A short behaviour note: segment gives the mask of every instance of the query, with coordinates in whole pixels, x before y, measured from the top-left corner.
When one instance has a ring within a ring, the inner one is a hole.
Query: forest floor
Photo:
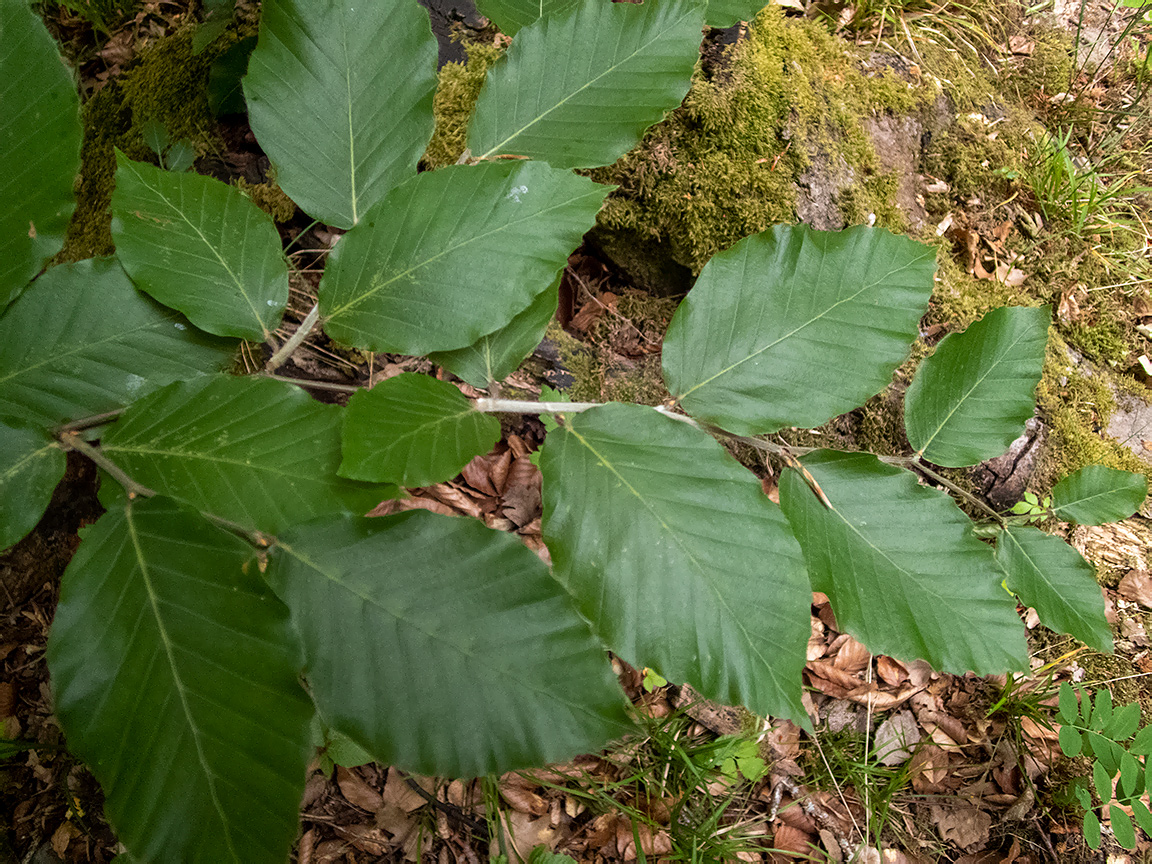
[[[1143,725],[1151,721],[1152,509],[1096,528],[1055,527],[1097,568],[1118,648],[1103,656],[1045,630],[1028,609],[1034,672],[1024,678],[953,676],[872,653],[838,627],[826,596],[813,597],[805,699],[816,733],[700,699],[689,689],[613,661],[638,717],[637,733],[611,749],[548,768],[472,780],[412,776],[362,759],[352,742],[320,732],[301,810],[298,864],[513,861],[757,861],[964,862],[968,864],[1152,860],[1152,840],[1138,832],[1135,852],[1121,849],[1106,828],[1101,850],[1087,848],[1073,789],[1088,782],[1089,762],[1062,756],[1053,719],[1061,681],[1110,694],[1116,705],[1139,702]],[[926,2],[791,3],[772,26],[824,28],[862,70],[878,58],[912,88],[943,82],[912,120],[896,111],[875,121],[876,184],[828,159],[797,179],[796,214],[818,227],[878,221],[940,246],[940,289],[921,331],[926,346],[1016,296],[1052,303],[1059,350],[1038,393],[1037,418],[1008,458],[957,480],[1008,506],[1028,490],[1042,497],[1057,477],[1091,460],[1152,474],[1152,239],[1146,178],[1152,177],[1149,45],[1152,29],[1131,7],[1057,0],[1030,9]],[[100,515],[94,466],[70,453],[68,474],[37,530],[0,557],[0,738],[34,740],[43,746],[0,762],[0,864],[109,863],[119,851],[95,780],[65,749],[54,720],[44,651],[63,571],[78,543],[77,531]],[[654,297],[643,268],[614,252],[608,231],[571,257],[557,326],[510,385],[538,393],[543,383],[569,388],[579,398],[661,400],[650,379],[677,296]],[[49,2],[38,8],[76,68],[83,97],[93,106],[194,26],[201,4],[186,0]],[[528,457],[544,438],[540,421],[527,417],[506,428],[501,442],[452,481],[419,490],[403,506],[474,517],[519,535],[540,554],[540,474]],[[189,127],[199,171],[244,184],[275,214],[295,268],[289,319],[299,321],[314,295],[318,267],[337,237],[282,203],[243,114],[232,114],[210,129]],[[360,382],[431,367],[424,359],[350,353],[315,336],[291,373],[315,380]],[[156,102],[201,101],[214,85],[207,60],[170,79],[153,77]],[[432,12],[441,36],[454,28],[478,45],[500,44],[493,28],[471,8],[440,4]],[[880,396],[873,406],[824,430],[850,445],[890,424]],[[78,224],[69,237],[73,257],[108,253],[105,225]],[[707,41],[712,69],[723,69],[749,31],[745,25]],[[110,134],[89,110],[89,140],[140,140],[139,117]],[[259,7],[240,0],[229,34],[250,37]],[[689,276],[699,249],[681,250],[663,263]],[[654,199],[652,211],[666,236],[678,229]],[[98,201],[77,214],[99,224],[106,205]],[[659,128],[639,151],[648,159],[659,153]],[[466,68],[449,66],[444,80],[460,82]]]

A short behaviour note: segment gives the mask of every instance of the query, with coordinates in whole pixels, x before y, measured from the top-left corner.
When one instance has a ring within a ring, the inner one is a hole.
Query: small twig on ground
[[[478,838],[488,839],[488,828],[486,823],[467,814],[460,808],[448,802],[441,801],[422,787],[418,782],[411,777],[405,777],[405,781],[410,788],[422,797],[433,807],[470,830]]]
[[[272,372],[289,359],[298,347],[308,338],[319,319],[319,308],[318,303],[313,306],[292,336],[274,353],[265,366],[265,372]]]
[[[768,817],[769,822],[776,820],[783,793],[787,792],[802,809],[819,825],[829,831],[835,838],[843,854],[845,860],[852,860],[853,850],[848,840],[840,835],[834,816],[810,798],[807,791],[800,785],[786,776],[781,776],[776,779],[776,783],[772,796],[772,804]]]
[[[660,341],[651,338],[647,336],[628,318],[618,311],[609,307],[593,294],[590,288],[587,284],[573,268],[569,267],[568,271],[579,284],[591,301],[595,303],[607,312],[621,320],[635,331],[640,338],[649,344],[655,346],[660,344]]]

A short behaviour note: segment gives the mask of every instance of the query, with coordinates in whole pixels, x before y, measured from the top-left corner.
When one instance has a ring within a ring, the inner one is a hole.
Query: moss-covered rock
[[[698,69],[682,107],[649,131],[641,145],[610,167],[592,172],[594,179],[619,186],[602,211],[594,240],[646,288],[661,294],[677,294],[716,252],[775,223],[796,221],[798,211],[817,227],[830,228],[866,221],[900,227],[904,222],[893,204],[900,179],[885,169],[864,126],[872,117],[919,111],[936,99],[936,89],[905,82],[886,67],[862,72],[862,60],[816,23],[787,18],[779,7],[769,6],[756,18],[746,38],[728,50],[719,70]]]

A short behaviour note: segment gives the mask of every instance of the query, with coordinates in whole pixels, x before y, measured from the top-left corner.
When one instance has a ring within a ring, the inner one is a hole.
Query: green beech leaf
[[[493,21],[501,32],[509,36],[515,36],[518,31],[544,17],[553,17],[566,12],[579,4],[580,0],[481,0],[476,4],[479,11]]]
[[[193,378],[216,371],[231,361],[237,343],[206,335],[190,325],[182,315],[164,308],[136,290],[115,259],[92,259],[51,268],[0,318],[0,413],[47,426],[118,408],[174,380]]]
[[[709,434],[643,406],[611,404],[568,417],[566,424],[548,434],[540,462],[544,477],[543,530],[557,574],[608,647],[634,666],[655,668],[668,679],[690,683],[707,698],[808,724],[800,698],[807,632],[805,612],[812,599],[798,549],[779,508],[763,495],[759,480],[737,463]]]
[[[1113,469],[1102,465],[1089,465],[1058,481],[1052,492],[1052,512],[1060,519],[1086,525],[1098,525],[1130,517],[1143,504],[1148,492],[1147,478],[1141,474]]]
[[[171,385],[134,403],[101,441],[103,451],[134,480],[164,495],[175,498],[195,508],[235,522],[245,529],[276,533],[289,526],[333,511],[366,511],[396,491],[394,487],[360,484],[338,478],[342,411],[338,406],[321,404],[293,385],[265,378],[217,377]]]
[[[423,174],[393,191],[353,230],[348,232],[332,252],[318,290],[325,331],[340,342],[371,350],[417,355],[466,347],[509,323],[555,280],[570,254],[590,227],[610,188],[539,162],[452,166]]]
[[[487,388],[492,382],[501,382],[516,370],[524,359],[539,345],[557,309],[559,277],[551,286],[535,298],[529,307],[515,316],[509,324],[493,333],[483,336],[472,345],[451,351],[430,353],[427,358],[477,388]]]
[[[379,761],[427,774],[464,777],[541,764],[597,748],[625,731],[623,699],[600,647],[540,559],[510,534],[490,530],[476,520],[413,511],[376,519],[329,517],[283,533],[267,576],[289,607],[305,647],[311,691],[325,720],[370,752]]]
[[[288,299],[288,276],[279,236],[271,218],[236,189],[210,177],[166,171],[147,164],[131,161],[117,150],[116,186],[112,198],[112,234],[120,261],[136,285],[162,303],[185,314],[199,328],[218,335],[265,342],[279,323]]]
[[[706,12],[706,22],[708,26],[716,28],[729,28],[742,21],[753,21],[764,7],[768,5],[771,0],[709,0]]]
[[[57,711],[71,750],[86,762],[103,787],[108,820],[136,862],[228,862],[232,864],[283,864],[297,833],[298,811],[308,758],[311,704],[299,684],[300,648],[284,607],[263,582],[246,544],[169,500],[139,500],[107,513],[89,530],[65,574],[47,651]]]
[[[0,179],[0,310],[15,298],[42,267],[62,247],[68,222],[75,208],[74,181],[80,167],[81,126],[79,118],[79,100],[73,74],[61,60],[52,37],[26,0],[0,0],[0,104],[5,112],[0,137],[0,162],[8,167]]]
[[[506,154],[544,160],[559,168],[594,167],[610,164],[638,144],[645,130],[679,105],[688,90],[702,35],[704,4],[696,0],[652,0],[641,5],[585,0],[574,8],[536,20],[518,34],[507,54],[488,74],[469,127],[468,146],[474,156],[487,159]]]
[[[814,589],[829,596],[840,628],[865,644],[872,652],[902,659],[924,659],[937,669],[958,674],[966,671],[987,674],[1027,668],[1028,652],[1023,629],[1011,597],[1000,586],[1002,579],[989,547],[972,536],[970,521],[945,493],[920,485],[912,473],[882,463],[872,454],[817,451],[802,461],[832,503],[826,508],[793,470],[786,471],[780,485],[781,504],[803,549]]]
[[[1034,607],[1043,623],[1053,630],[1069,634],[1099,651],[1110,652],[1114,649],[1111,630],[1105,618],[1104,600],[1092,566],[1081,557],[1079,553],[1060,538],[1047,534],[1033,527],[1011,525],[1002,531],[997,542],[996,560],[1007,577],[1007,588],[1019,596],[1025,605]]]
[[[253,133],[277,169],[277,183],[307,214],[342,229],[354,226],[390,189],[412,176],[433,132],[432,100],[436,84],[437,49],[426,12],[415,2],[358,2],[354,0],[266,0],[262,7],[259,40],[249,59],[243,90]]]
[[[339,470],[340,476],[358,480],[395,483],[408,487],[419,487],[450,479],[460,472],[474,457],[488,452],[500,438],[501,428],[497,418],[477,411],[470,401],[453,384],[415,373],[404,373],[353,395],[346,410],[343,427],[343,458]]]
[[[905,359],[932,291],[935,253],[930,247],[880,229],[857,226],[842,232],[821,232],[799,225],[777,227],[744,239],[711,259],[674,316],[663,343],[663,370],[668,389],[690,414],[738,434],[761,434],[789,426],[811,427],[856,407],[889,384],[894,370]]]
[[[962,333],[948,335],[937,347],[935,353],[921,364],[907,392],[905,402],[905,421],[908,438],[916,452],[935,464],[950,467],[971,466],[1004,453],[1034,412],[1034,392],[1042,373],[1050,315],[1049,307],[1003,307],[993,310]]]
[[[37,523],[51,501],[53,491],[65,472],[66,454],[45,430],[25,425],[23,421],[0,417],[0,502],[0,551],[21,540]]]

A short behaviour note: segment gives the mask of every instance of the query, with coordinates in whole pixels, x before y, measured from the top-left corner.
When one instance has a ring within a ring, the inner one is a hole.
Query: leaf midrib
[[[1013,532],[1009,529],[1004,531],[1003,535],[1010,539],[1015,547],[1027,562],[1028,566],[1044,585],[1050,589],[1050,593],[1062,600],[1062,596],[1054,584],[1047,576],[1044,569],[1037,564]],[[1086,628],[1089,632],[1097,630],[1092,622],[1084,617],[1073,604],[1062,602],[1060,605]],[[1010,579],[1012,574],[1007,574]]]
[[[603,197],[604,193],[599,190],[593,190],[588,194],[568,199],[553,206],[542,209],[488,231],[474,235],[455,245],[443,247],[437,254],[423,260],[394,275],[351,299],[342,305],[332,308],[325,317],[329,322],[345,312],[353,309],[391,285],[432,264],[445,256],[455,253],[471,244],[487,239],[514,228],[523,223],[532,221],[552,212],[597,196]]]
[[[887,273],[883,277],[863,286],[856,292],[823,309],[819,314],[809,319],[799,326],[788,332],[783,334],[776,339],[701,381],[677,397],[677,401],[681,402],[698,389],[727,374],[785,341],[792,338],[805,329],[821,320],[841,305],[854,301],[861,295],[876,288],[880,284],[913,267],[914,263],[909,263]],[[822,256],[821,267],[825,264]]]
[[[187,689],[178,670],[172,640],[162,617],[156,590],[153,584],[148,563],[142,547],[133,517],[133,506],[130,501],[125,507],[125,518],[134,553],[162,645],[185,718],[192,735],[198,759],[204,774],[212,804],[219,818],[221,830],[228,849],[234,861],[238,862],[242,860],[235,849],[228,819],[216,788],[216,775],[209,763],[202,744],[202,733],[193,715],[187,696]]]
[[[708,578],[707,570],[684,544],[682,539],[658,513],[641,493],[583,436],[569,423],[565,431],[573,436],[636,497],[668,534],[698,572],[702,582],[709,588],[722,608],[736,626],[754,655],[771,677],[779,693],[785,694],[786,690],[777,680],[777,676],[771,664],[758,649],[757,645],[740,619],[735,613],[713,579]]]
[[[928,438],[922,447],[917,450],[917,456],[923,456],[935,439],[949,422],[953,416],[983,382],[990,375],[1004,362],[1007,355],[1017,344],[1029,335],[1025,332],[1021,332],[1010,344],[1003,347],[993,362],[988,368],[956,402],[940,422],[938,426]]]
[[[152,448],[119,444],[115,442],[110,442],[101,446],[102,451],[110,453],[120,453],[169,458],[184,460],[194,459],[227,465],[293,480],[304,480],[314,484],[327,485],[316,477],[316,472],[292,474],[285,470],[259,462],[245,462],[237,459],[219,457],[210,453]]]
[[[73,349],[47,353],[42,361],[23,366],[4,376],[0,377],[0,385],[12,379],[29,374],[51,364],[56,364],[62,359],[86,352],[94,348],[129,337],[143,330],[152,330],[168,324],[180,323],[173,317],[168,317],[161,321],[148,322],[127,330],[119,331],[99,340],[82,343]]]
[[[10,481],[21,473],[26,465],[39,460],[46,454],[55,449],[62,449],[61,445],[51,442],[41,446],[37,449],[28,453],[22,458],[13,463],[0,474],[0,486]]]

